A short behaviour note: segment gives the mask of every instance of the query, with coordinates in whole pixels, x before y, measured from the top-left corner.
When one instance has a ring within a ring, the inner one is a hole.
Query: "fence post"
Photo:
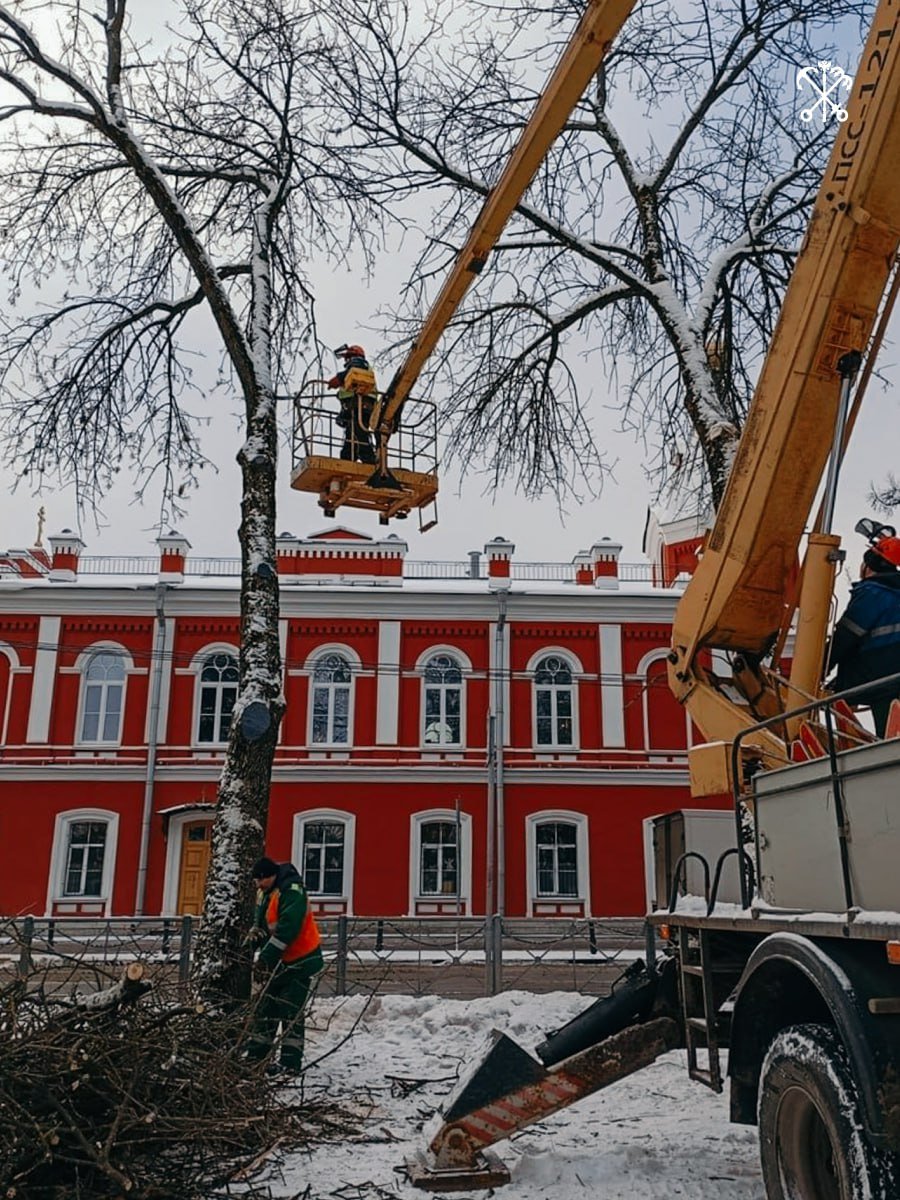
[[[34,916],[28,916],[23,920],[18,969],[18,974],[23,978],[28,976],[32,967],[32,960],[31,953],[34,934]]]
[[[190,976],[192,952],[193,920],[192,915],[187,914],[181,917],[181,933],[179,957],[179,984],[186,985]]]
[[[348,931],[348,917],[344,914],[337,917],[337,936],[335,970],[335,989],[336,995],[342,996],[346,995],[347,977]]]
[[[488,994],[495,995],[502,990],[503,984],[502,955],[503,933],[503,917],[497,914],[486,919],[485,926],[486,983]]]
[[[485,969],[484,984],[484,995],[493,995],[493,955],[494,951],[492,933],[491,917],[486,915],[483,924],[483,945]]]

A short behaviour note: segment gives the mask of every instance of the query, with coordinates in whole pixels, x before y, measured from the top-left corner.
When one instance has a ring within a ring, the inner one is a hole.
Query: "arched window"
[[[423,666],[423,744],[458,746],[463,744],[463,673],[459,660],[450,653],[442,652],[431,655]]]
[[[537,896],[579,896],[577,825],[573,823],[558,821],[544,821],[534,825]]]
[[[199,697],[197,735],[197,742],[204,744],[222,744],[228,741],[231,717],[237,697],[239,673],[237,657],[223,650],[219,650],[210,654],[203,662],[199,677]]]
[[[350,744],[352,672],[348,658],[338,652],[328,652],[315,659],[312,678],[311,729],[311,743],[318,745],[346,745]]]
[[[576,717],[575,686],[571,661],[559,654],[551,653],[542,657],[534,667],[535,746],[572,747],[576,746]]]
[[[104,649],[91,654],[85,663],[82,672],[80,742],[114,744],[120,742],[126,672],[126,664],[123,655],[117,651]]]

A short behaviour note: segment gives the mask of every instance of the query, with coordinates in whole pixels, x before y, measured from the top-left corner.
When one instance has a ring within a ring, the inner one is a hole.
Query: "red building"
[[[505,912],[511,915],[637,914],[644,910],[641,819],[686,804],[686,718],[665,685],[665,658],[678,590],[654,585],[660,566],[619,564],[620,547],[605,539],[565,564],[518,562],[512,544],[496,538],[466,563],[409,562],[405,543],[393,535],[379,541],[339,527],[302,539],[283,534],[277,545],[286,710],[274,767],[267,852],[298,864],[321,911],[382,915]],[[80,539],[65,530],[50,545],[0,556],[0,914],[165,914],[200,911],[216,787],[237,686],[238,561],[196,558],[176,533],[160,539],[158,557],[110,559],[87,557]]]

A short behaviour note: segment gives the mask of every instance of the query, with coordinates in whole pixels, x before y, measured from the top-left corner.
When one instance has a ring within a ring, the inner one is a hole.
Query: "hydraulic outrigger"
[[[494,1031],[475,1071],[459,1083],[444,1112],[442,1124],[425,1152],[407,1161],[406,1167],[412,1184],[436,1192],[493,1187],[509,1182],[509,1171],[487,1147],[648,1065],[679,1044],[679,1030],[674,990],[674,963],[669,962],[659,975],[639,959],[624,973],[609,996],[600,999],[529,1053],[505,1034]]]

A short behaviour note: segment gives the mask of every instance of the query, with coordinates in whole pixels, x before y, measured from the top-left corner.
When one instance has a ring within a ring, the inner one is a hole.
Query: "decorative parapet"
[[[339,527],[304,538],[298,538],[286,532],[276,540],[276,556],[278,572],[284,582],[307,583],[373,582],[389,586],[398,586],[402,583],[404,561],[408,550],[408,544],[396,535],[377,540]]]

